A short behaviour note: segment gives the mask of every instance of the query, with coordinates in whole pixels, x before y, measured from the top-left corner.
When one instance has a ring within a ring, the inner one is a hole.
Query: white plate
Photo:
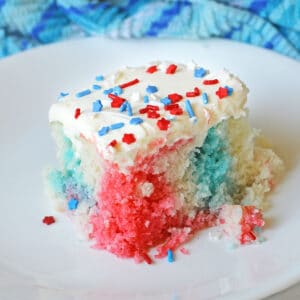
[[[268,51],[228,41],[212,40],[204,42],[143,40],[139,41],[118,41],[93,38],[48,46],[11,57],[0,62],[0,136],[1,140],[0,193],[0,299],[20,299],[27,300],[44,299],[98,299],[181,300],[221,298],[226,299],[252,299],[269,295],[294,283],[300,279],[300,243],[299,239],[300,217],[299,187],[300,173],[300,116],[300,64],[296,62]],[[187,246],[192,255],[176,254],[176,262],[169,264],[165,259],[150,266],[143,264],[137,265],[131,260],[121,260],[108,253],[90,249],[85,242],[78,241],[71,226],[64,216],[54,212],[43,192],[42,169],[55,161],[54,148],[47,122],[47,114],[50,104],[55,101],[60,91],[68,91],[72,88],[83,88],[89,85],[96,74],[110,72],[123,65],[139,65],[155,59],[164,59],[187,62],[193,59],[205,67],[216,69],[224,67],[239,75],[250,87],[249,102],[252,123],[270,137],[275,147],[287,163],[287,173],[282,183],[270,197],[274,207],[268,212],[268,223],[265,233],[267,239],[265,243],[227,251],[223,243],[209,242],[207,231],[203,232]],[[41,223],[43,216],[53,214],[57,217],[57,223],[48,227]]]

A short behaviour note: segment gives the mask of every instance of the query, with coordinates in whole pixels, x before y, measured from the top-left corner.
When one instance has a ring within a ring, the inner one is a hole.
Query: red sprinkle
[[[43,223],[47,225],[51,225],[51,224],[55,223],[55,220],[53,216],[45,216],[42,221]]]
[[[218,99],[221,99],[228,96],[228,92],[227,88],[219,87],[218,91],[216,91],[216,95],[220,98]]]
[[[153,105],[147,105],[146,107],[139,110],[140,113],[143,114],[148,113],[148,118],[149,117],[151,118],[151,116],[149,116],[150,115],[149,114],[155,116],[159,117],[159,114],[156,112],[159,110],[159,106]],[[152,117],[152,118],[156,118],[157,117]]]
[[[159,106],[154,105],[150,105],[150,104],[145,107],[149,110],[153,110],[158,111],[159,110]]]
[[[121,99],[125,101],[125,99],[118,96],[110,93],[109,95],[108,93],[108,97],[113,100],[117,100]]]
[[[133,136],[135,135],[130,133],[128,134],[125,133],[123,136],[122,141],[125,143],[130,144],[135,142],[136,140],[135,136]]]
[[[149,256],[149,255],[145,253],[142,255],[144,259],[147,264],[152,264],[153,261],[152,260]]]
[[[174,74],[176,72],[177,66],[178,65],[172,64],[171,65],[170,64],[166,70],[166,74]]]
[[[156,111],[152,110],[148,110],[147,113],[147,117],[150,118],[155,119],[160,117],[160,114],[156,112],[158,111]]]
[[[193,92],[186,92],[186,97],[196,97],[195,93]]]
[[[157,71],[158,70],[156,65],[154,65],[149,67],[148,67],[146,71],[147,72],[152,74],[153,73]]]
[[[80,116],[81,112],[80,108],[76,108],[74,115],[75,120],[76,119]]]
[[[170,112],[171,115],[182,115],[183,113],[183,112],[182,108],[178,107],[178,108],[171,109]]]
[[[122,88],[122,89],[136,84],[139,83],[139,78],[138,80],[137,78],[133,80],[126,83],[124,83],[118,86],[121,88]]]
[[[169,104],[164,106],[164,109],[168,111],[176,108],[179,108],[179,104],[175,103],[173,104]]]
[[[183,99],[183,96],[179,94],[175,93],[171,94],[169,94],[168,97],[172,102],[173,103],[177,102]]]
[[[211,80],[204,80],[203,83],[205,85],[212,85],[220,83],[219,82],[219,80],[217,79],[213,79]]]
[[[194,92],[198,97],[200,94],[200,89],[197,87],[194,88]]]
[[[200,95],[200,91],[198,87],[195,87],[193,92],[187,92],[186,95],[188,97],[195,97]]]
[[[115,147],[117,145],[117,141],[116,140],[112,140],[109,144],[108,146]]]
[[[139,110],[140,115],[141,114],[143,114],[147,113],[148,109],[146,107]]]
[[[127,100],[125,99],[113,94],[108,94],[108,96],[111,100],[112,98],[111,107],[114,108],[118,108]]]
[[[165,119],[166,118],[162,118],[157,121],[157,126],[158,126],[160,130],[168,130],[168,129],[170,126],[170,121]]]

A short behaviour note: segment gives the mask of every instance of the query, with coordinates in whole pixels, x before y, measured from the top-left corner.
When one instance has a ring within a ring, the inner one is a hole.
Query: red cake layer
[[[129,174],[126,175],[120,171],[116,164],[106,162],[105,171],[100,183],[101,188],[98,195],[98,211],[91,216],[92,232],[90,236],[95,242],[95,248],[105,249],[115,254],[120,257],[134,257],[137,262],[145,261],[151,264],[151,260],[147,252],[153,247],[165,243],[158,248],[157,257],[162,257],[166,256],[169,249],[174,250],[193,236],[199,229],[206,228],[215,224],[216,215],[201,211],[190,218],[187,211],[178,206],[176,188],[167,181],[165,173],[157,173],[154,168],[155,162],[162,157],[167,158],[172,152],[177,151],[191,141],[182,139],[170,147],[165,146],[161,148],[158,154],[139,159],[137,164],[130,170]],[[150,196],[143,196],[140,190],[140,186],[144,183],[148,183],[152,184],[154,188]]]

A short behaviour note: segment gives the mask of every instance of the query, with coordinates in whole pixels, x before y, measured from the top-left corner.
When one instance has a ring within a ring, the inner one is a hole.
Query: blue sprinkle
[[[103,81],[104,80],[104,76],[103,75],[100,75],[96,76],[95,80],[96,78],[96,81]]]
[[[145,95],[144,98],[144,103],[149,103],[149,96]]]
[[[266,240],[266,238],[264,237],[259,237],[258,242],[261,243],[265,242]]]
[[[105,126],[103,127],[98,131],[98,135],[101,136],[102,136],[106,135],[109,131],[109,127]]]
[[[122,112],[126,111],[127,107],[127,101],[123,102],[123,103],[120,107],[119,111]]]
[[[121,128],[125,125],[123,122],[119,122],[121,123],[115,123],[110,126],[111,130],[113,130]]]
[[[131,125],[137,125],[143,123],[143,119],[138,117],[135,117],[131,119],[130,122]]]
[[[208,98],[207,93],[203,93],[202,96],[202,100],[203,104],[208,104]]]
[[[233,88],[229,87],[230,86],[225,86],[226,90],[227,88],[228,96],[231,96],[233,92]]]
[[[77,99],[78,98],[81,98],[82,97],[90,94],[92,92],[88,89],[81,91],[76,94]]]
[[[168,105],[172,103],[171,100],[167,97],[160,99],[160,102],[164,104],[164,105]]]
[[[201,78],[205,76],[206,74],[206,70],[203,68],[196,68],[194,71],[194,77]]]
[[[203,68],[196,68],[194,71],[194,77],[201,78],[205,76],[206,74],[206,70]]]
[[[195,114],[191,105],[190,101],[188,99],[186,100],[185,101],[185,108],[190,118],[196,117],[195,116]]]
[[[132,116],[133,115],[132,110],[132,108],[129,102],[128,101],[126,106],[128,115],[128,116]]]
[[[117,86],[113,88],[113,93],[116,95],[121,95],[123,92],[122,88],[119,86]]]
[[[150,85],[146,88],[146,92],[150,94],[157,92],[158,90],[156,86],[152,86]]]
[[[169,263],[170,263],[174,262],[174,258],[172,250],[169,249],[167,253],[167,258]]]
[[[100,112],[102,110],[103,106],[101,102],[101,100],[95,100],[97,101],[93,102],[93,112]]]
[[[79,201],[77,199],[73,198],[71,198],[68,202],[68,206],[69,210],[73,210],[77,209]]]
[[[105,95],[107,95],[113,92],[113,88],[109,88],[111,89],[104,90],[103,93]]]
[[[100,90],[101,88],[101,86],[94,84],[93,85],[93,89],[96,90]]]
[[[69,93],[67,93],[61,92],[60,95],[60,97],[65,97],[69,95]]]

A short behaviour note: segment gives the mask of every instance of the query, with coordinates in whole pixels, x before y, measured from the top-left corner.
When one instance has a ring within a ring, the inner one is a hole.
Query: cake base
[[[48,186],[57,208],[66,212],[76,226],[89,239],[93,240],[95,248],[107,250],[120,257],[133,257],[138,262],[145,261],[149,263],[151,259],[148,254],[151,248],[158,247],[156,257],[160,258],[166,256],[169,249],[175,250],[191,238],[201,229],[227,223],[226,216],[229,207],[233,208],[250,206],[262,209],[267,206],[265,194],[271,190],[282,167],[282,162],[274,152],[266,146],[258,131],[251,128],[245,118],[234,119],[230,118],[209,129],[204,141],[196,141],[192,139],[179,138],[173,145],[164,145],[164,140],[157,140],[155,146],[159,150],[149,155],[139,155],[132,166],[125,171],[119,169],[118,165],[108,161],[99,155],[92,142],[82,136],[76,139],[70,138],[59,123],[53,123],[52,128],[58,147],[58,156],[61,163],[60,170],[51,170],[47,176]],[[242,209],[233,234],[228,228],[224,232],[232,236],[240,243],[248,243],[255,240],[254,226],[263,226],[262,216],[254,208]],[[77,203],[76,209],[70,209],[70,199],[75,199]]]

